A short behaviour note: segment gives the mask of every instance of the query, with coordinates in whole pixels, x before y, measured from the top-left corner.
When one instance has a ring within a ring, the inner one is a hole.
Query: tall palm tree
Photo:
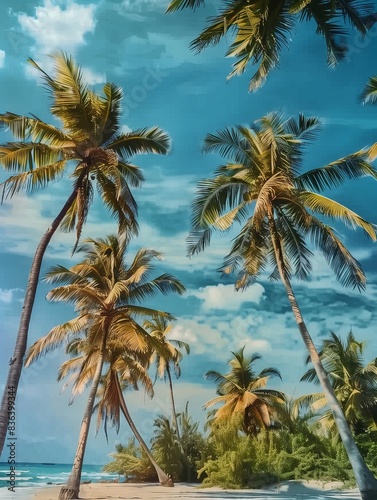
[[[52,301],[73,302],[78,315],[71,320],[54,328],[30,347],[27,354],[26,365],[31,363],[47,352],[60,346],[63,342],[74,340],[83,336],[87,339],[88,353],[80,369],[80,376],[76,382],[76,389],[82,388],[87,381],[93,381],[81,426],[78,445],[71,473],[65,486],[61,489],[59,500],[78,498],[82,467],[92,412],[106,354],[107,344],[125,345],[132,351],[150,354],[150,337],[138,322],[138,318],[156,317],[160,316],[172,318],[169,313],[164,312],[139,305],[144,299],[157,293],[184,292],[184,286],[170,274],[164,274],[149,280],[153,260],[161,258],[161,254],[153,250],[142,249],[138,251],[130,264],[126,266],[125,257],[127,239],[111,235],[104,239],[90,239],[79,250],[86,253],[83,261],[69,269],[62,266],[57,266],[48,272],[47,282],[61,285],[49,292],[47,298]],[[96,351],[97,356],[89,355]]]
[[[275,407],[285,401],[284,393],[274,390],[266,389],[266,385],[271,376],[282,377],[276,368],[264,368],[258,375],[254,370],[254,363],[262,358],[259,354],[253,354],[249,356],[244,356],[244,347],[233,353],[233,357],[228,362],[230,372],[224,375],[217,371],[207,371],[205,377],[217,383],[217,397],[212,399],[205,404],[203,408],[208,408],[219,403],[223,404],[214,415],[214,420],[230,419],[238,414],[242,416],[244,432],[249,435],[257,435],[260,430],[271,427],[272,423],[271,415],[276,415]]]
[[[258,66],[250,81],[249,90],[256,90],[263,84],[270,71],[279,64],[280,54],[283,49],[288,47],[297,22],[303,22],[314,21],[317,26],[316,33],[324,37],[327,49],[327,62],[332,68],[347,55],[347,36],[350,34],[348,24],[361,35],[365,35],[370,24],[368,14],[372,13],[375,7],[372,1],[346,0],[333,1],[313,0],[269,0],[261,2],[260,0],[223,0],[217,15],[209,18],[207,22],[207,26],[191,44],[191,48],[198,53],[209,46],[218,44],[224,38],[230,36],[232,40],[225,56],[238,58],[233,65],[233,69],[227,78],[244,73],[249,62]],[[171,12],[185,8],[190,8],[194,9],[205,4],[205,0],[171,0],[166,12]]]
[[[242,229],[236,237],[221,269],[226,275],[240,269],[236,287],[241,290],[257,279],[267,265],[272,264],[274,270],[271,277],[282,281],[301,336],[310,355],[311,361],[320,381],[354,471],[363,500],[375,498],[377,490],[377,482],[367,467],[357,447],[305,323],[291,285],[291,275],[304,280],[310,275],[312,254],[305,239],[321,251],[340,282],[345,286],[364,289],[366,279],[360,265],[343,244],[333,228],[325,222],[326,218],[341,221],[354,228],[361,227],[369,238],[376,240],[375,227],[350,209],[319,193],[325,189],[337,187],[347,180],[368,176],[377,179],[377,173],[368,161],[369,150],[357,152],[326,165],[303,173],[303,151],[305,144],[314,138],[320,121],[316,118],[307,118],[300,114],[298,121],[292,118],[286,120],[277,113],[271,113],[249,127],[239,126],[222,130],[206,137],[204,148],[205,152],[216,152],[231,161],[216,170],[214,177],[199,182],[197,195],[193,203],[192,230],[188,240],[190,256],[210,243],[212,230],[226,231],[236,222],[243,222]]]
[[[371,430],[377,430],[377,358],[364,366],[362,355],[365,344],[362,342],[358,342],[351,331],[344,342],[335,332],[330,332],[330,338],[323,340],[319,353],[324,368],[347,420],[351,428],[356,435]],[[327,402],[323,393],[316,393],[301,397],[299,402],[310,403],[315,410],[327,407]],[[320,419],[321,423],[328,429],[333,429],[335,425],[331,411],[327,409]],[[312,367],[302,376],[301,381],[313,382],[318,385],[319,381],[315,371]],[[311,362],[309,357],[307,363]]]
[[[190,352],[190,345],[183,341],[174,339],[168,339],[167,336],[170,332],[173,325],[164,318],[157,318],[148,320],[144,324],[144,328],[149,332],[152,337],[156,339],[161,348],[154,350],[150,361],[156,365],[156,378],[168,379],[172,410],[172,424],[173,428],[177,434],[178,440],[180,440],[179,427],[177,423],[177,418],[170,364],[173,364],[173,371],[178,379],[181,373],[180,363],[183,357],[179,349],[184,349],[188,355]]]
[[[169,149],[169,136],[157,127],[140,129],[130,132],[123,132],[120,123],[121,113],[122,89],[111,83],[104,84],[102,96],[89,89],[82,75],[81,68],[65,53],[56,53],[52,57],[56,67],[52,78],[32,60],[28,60],[40,73],[52,100],[50,111],[53,117],[59,121],[60,127],[44,122],[34,115],[24,116],[8,112],[0,115],[0,125],[7,127],[16,140],[0,146],[0,165],[12,175],[2,184],[2,199],[11,198],[22,190],[28,193],[44,187],[69,173],[73,181],[73,188],[62,208],[38,244],[30,270],[15,347],[2,400],[0,414],[0,455],[3,448],[8,424],[7,387],[12,387],[16,395],[27,344],[28,331],[44,253],[53,235],[59,226],[65,231],[71,231],[76,227],[76,247],[94,195],[95,185],[104,205],[117,220],[120,232],[137,233],[136,215],[137,207],[129,186],[139,187],[144,178],[138,167],[131,163],[131,156],[141,153],[153,153],[166,154]]]

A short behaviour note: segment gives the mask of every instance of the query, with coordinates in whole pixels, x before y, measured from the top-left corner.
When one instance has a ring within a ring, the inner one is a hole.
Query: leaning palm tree
[[[367,467],[357,447],[303,318],[291,284],[292,275],[304,280],[310,275],[312,253],[307,245],[306,238],[322,252],[340,282],[347,287],[364,288],[366,280],[360,264],[348,251],[332,227],[325,220],[338,220],[353,228],[362,228],[367,236],[376,241],[376,228],[350,209],[321,194],[323,190],[340,186],[346,180],[369,176],[377,179],[377,173],[369,161],[369,150],[363,150],[340,159],[325,166],[304,172],[303,167],[303,150],[306,143],[314,138],[320,121],[316,118],[306,118],[300,114],[298,121],[292,118],[285,120],[279,113],[271,113],[249,127],[240,125],[206,136],[204,150],[208,152],[216,152],[230,161],[216,170],[214,177],[199,182],[197,195],[193,203],[192,230],[188,240],[190,255],[200,251],[209,244],[213,230],[226,231],[236,222],[243,222],[242,229],[236,237],[221,269],[226,274],[239,270],[236,288],[243,289],[256,280],[269,264],[274,268],[271,278],[282,280],[301,336],[310,355],[311,361],[320,381],[354,471],[356,480],[364,500],[375,498],[377,490],[377,482]]]
[[[161,254],[153,250],[140,249],[129,266],[125,264],[126,239],[111,235],[104,239],[90,239],[78,251],[86,253],[83,261],[69,269],[58,265],[48,272],[47,282],[60,285],[49,292],[47,299],[56,302],[60,301],[74,303],[78,315],[73,319],[52,329],[48,334],[37,341],[28,350],[26,361],[27,366],[47,352],[60,346],[63,342],[77,339],[83,336],[86,340],[88,351],[80,370],[80,376],[77,380],[78,388],[83,387],[91,380],[91,388],[81,427],[77,449],[71,473],[65,486],[61,489],[59,500],[78,498],[82,467],[92,413],[104,363],[106,359],[108,345],[121,344],[136,352],[150,354],[150,337],[138,322],[139,318],[156,317],[173,317],[168,313],[138,305],[144,299],[157,293],[184,292],[184,286],[170,274],[163,274],[153,279],[149,279],[153,259],[161,259]]]
[[[140,359],[136,352],[132,354],[128,353],[124,345],[108,345],[109,352],[108,369],[103,378],[101,390],[98,394],[99,401],[98,406],[97,431],[103,421],[106,434],[107,436],[107,425],[109,421],[115,426],[118,432],[120,425],[120,412],[121,410],[130,428],[145,454],[156,472],[159,481],[162,486],[167,486],[172,487],[174,484],[170,476],[163,471],[154,458],[151,452],[138,430],[132,418],[124,397],[123,392],[129,388],[138,389],[138,385],[142,384],[150,397],[153,397],[153,384],[147,372],[150,356],[150,351]],[[158,348],[152,340],[151,350]]]
[[[209,46],[216,45],[225,37],[232,39],[226,55],[237,59],[228,78],[243,73],[250,62],[258,66],[250,81],[249,90],[256,90],[263,84],[270,71],[278,65],[281,52],[288,47],[297,22],[306,22],[313,21],[317,26],[316,33],[324,37],[327,49],[327,62],[332,68],[347,55],[347,38],[350,34],[349,25],[362,36],[366,34],[368,27],[372,24],[369,17],[375,7],[373,1],[345,0],[336,1],[310,0],[269,0],[261,2],[260,0],[223,0],[219,6],[218,15],[208,18],[207,27],[190,43],[193,50],[200,52]],[[171,12],[185,8],[196,8],[205,4],[205,0],[171,0],[166,12]]]
[[[244,347],[233,353],[233,357],[227,362],[231,370],[225,375],[213,370],[206,372],[205,377],[217,383],[217,397],[210,400],[204,405],[206,409],[220,403],[223,405],[214,414],[214,422],[222,420],[229,420],[238,415],[242,416],[243,430],[247,435],[257,435],[261,430],[270,428],[273,422],[272,415],[276,416],[276,408],[286,400],[282,392],[266,388],[267,381],[273,376],[282,377],[276,368],[265,368],[258,375],[254,369],[254,363],[262,358],[256,353],[245,357]]]
[[[361,434],[369,430],[377,430],[377,358],[368,364],[364,364],[362,356],[365,343],[358,342],[351,331],[344,342],[335,332],[330,332],[330,338],[323,340],[319,352],[320,357],[336,396],[342,408],[346,418],[355,435]],[[327,402],[323,393],[316,393],[300,397],[298,403],[310,404],[316,411],[327,407]],[[321,416],[319,420],[328,430],[333,430],[335,425],[332,413],[327,409]],[[318,385],[319,381],[315,371],[312,367],[302,376],[301,381],[313,382]],[[307,363],[311,362],[309,357]]]
[[[88,88],[80,69],[71,58],[63,53],[56,53],[52,57],[56,67],[52,78],[32,60],[28,60],[40,73],[52,100],[51,111],[53,118],[58,120],[60,127],[44,122],[34,115],[24,116],[8,112],[0,115],[0,124],[8,128],[16,140],[0,146],[0,165],[12,175],[2,184],[2,199],[11,198],[23,190],[28,193],[44,187],[69,173],[73,181],[72,191],[56,217],[41,239],[35,253],[31,267],[14,351],[2,399],[0,415],[0,455],[3,448],[8,421],[7,387],[13,387],[16,394],[27,344],[28,331],[44,253],[59,225],[63,231],[70,231],[76,227],[76,247],[94,195],[94,186],[98,191],[103,203],[117,220],[120,232],[137,233],[136,213],[137,207],[129,186],[138,187],[144,179],[138,167],[131,163],[131,156],[140,153],[152,153],[167,154],[169,147],[169,137],[158,127],[140,129],[130,132],[123,132],[120,121],[121,113],[122,89],[111,83],[106,83],[103,88],[103,95],[96,93]]]
[[[180,442],[179,427],[177,421],[177,416],[175,403],[171,370],[171,365],[173,365],[173,371],[178,379],[181,373],[180,363],[183,357],[179,349],[184,349],[188,355],[190,352],[190,346],[186,342],[179,340],[167,338],[167,336],[171,330],[173,325],[164,318],[156,318],[151,320],[147,320],[144,324],[144,328],[149,332],[152,337],[156,339],[160,348],[154,351],[151,358],[151,362],[155,364],[156,370],[156,378],[159,377],[168,381],[172,408],[172,426],[176,433]]]

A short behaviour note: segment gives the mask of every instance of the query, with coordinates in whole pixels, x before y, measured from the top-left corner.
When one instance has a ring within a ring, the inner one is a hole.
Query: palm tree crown
[[[104,204],[113,216],[117,217],[121,232],[126,229],[136,231],[136,204],[129,186],[138,187],[144,179],[140,169],[129,161],[132,156],[139,153],[152,153],[167,154],[169,147],[169,136],[158,127],[146,128],[123,133],[120,121],[121,115],[122,89],[114,84],[108,82],[104,86],[102,95],[96,93],[87,86],[80,68],[69,55],[61,52],[51,55],[55,65],[54,77],[49,76],[32,58],[28,60],[40,73],[52,100],[50,111],[54,118],[58,120],[61,128],[43,121],[33,115],[28,117],[8,112],[0,115],[0,123],[8,128],[17,140],[0,146],[0,163],[7,171],[16,173],[2,183],[3,198],[12,197],[21,190],[32,192],[62,177],[66,170],[73,168],[71,173],[77,193],[74,203],[70,207],[62,223],[62,229],[69,231],[76,227],[78,240],[94,194],[94,185],[96,185]]]
[[[271,414],[276,415],[274,408],[285,400],[284,394],[278,391],[265,388],[268,381],[271,376],[277,376],[281,378],[279,371],[274,368],[269,368],[263,369],[258,375],[254,370],[254,363],[262,358],[259,354],[255,354],[248,356],[244,356],[244,347],[236,352],[232,352],[234,357],[227,362],[230,367],[230,372],[224,375],[216,371],[208,371],[205,375],[205,377],[217,383],[217,391],[218,397],[212,399],[205,404],[205,409],[220,403],[224,404],[221,408],[217,410],[214,416],[215,420],[227,419],[237,415],[242,415],[243,419],[243,429],[248,434],[256,434],[263,428],[267,428],[271,426]]]
[[[348,208],[320,194],[325,189],[337,187],[347,180],[367,176],[377,177],[377,173],[368,160],[368,151],[361,151],[347,156],[324,166],[303,173],[303,151],[306,144],[314,138],[320,122],[316,117],[305,118],[302,114],[297,120],[292,118],[285,120],[277,112],[265,116],[250,127],[238,126],[207,135],[204,147],[204,152],[215,152],[232,161],[217,169],[213,178],[201,180],[198,185],[198,193],[193,203],[192,230],[188,239],[189,255],[200,251],[209,244],[212,231],[227,231],[235,221],[243,224],[241,231],[235,238],[231,249],[221,269],[226,274],[232,273],[242,265],[237,286],[243,288],[255,280],[270,262],[275,269],[271,278],[277,278],[276,261],[270,230],[272,219],[278,236],[284,262],[284,270],[288,277],[293,274],[300,279],[307,279],[311,271],[311,251],[305,238],[322,252],[341,283],[346,286],[361,288],[365,287],[365,276],[360,265],[345,247],[333,228],[324,222],[324,217],[334,220],[339,220],[352,227],[361,227],[372,240],[376,240],[375,226]]]
[[[347,53],[346,39],[349,32],[347,24],[364,36],[368,28],[368,14],[373,13],[374,6],[372,2],[353,0],[328,1],[318,0],[268,0],[262,2],[258,0],[224,0],[219,8],[217,15],[208,19],[207,26],[191,44],[191,48],[198,52],[209,46],[219,43],[224,36],[232,35],[232,39],[226,55],[237,58],[237,62],[233,64],[233,69],[228,78],[243,73],[249,62],[256,64],[257,69],[250,81],[250,90],[255,90],[263,84],[269,72],[279,63],[280,53],[288,46],[297,21],[303,22],[314,21],[317,26],[316,33],[324,37],[327,49],[327,61],[330,66],[335,66]],[[172,0],[168,7],[167,12],[185,8],[196,8],[205,4],[205,0]]]
[[[149,280],[153,260],[161,259],[162,255],[157,251],[143,248],[138,251],[130,264],[126,265],[125,260],[127,244],[127,239],[111,235],[104,239],[88,239],[78,250],[85,253],[85,260],[69,269],[59,265],[51,269],[47,275],[47,282],[61,285],[49,291],[47,298],[52,301],[63,301],[73,303],[78,314],[76,318],[54,328],[30,347],[26,361],[27,365],[46,352],[57,347],[67,340],[79,339],[83,333],[85,343],[71,345],[69,352],[74,353],[90,350],[91,355],[98,347],[97,337],[102,335],[102,325],[105,320],[109,319],[109,331],[107,346],[109,353],[121,348],[150,355],[153,343],[153,339],[139,322],[139,317],[144,321],[146,317],[160,317],[173,318],[172,314],[138,305],[146,298],[157,293],[184,293],[185,287],[169,272]],[[77,388],[83,385],[82,379]],[[84,375],[80,372],[80,379]]]

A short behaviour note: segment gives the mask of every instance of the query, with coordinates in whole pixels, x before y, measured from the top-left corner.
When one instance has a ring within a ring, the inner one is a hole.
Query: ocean
[[[42,463],[22,462],[16,463],[15,476],[15,494],[8,490],[10,475],[10,467],[8,463],[0,462],[0,499],[16,498],[19,499],[28,498],[28,491],[24,488],[35,487],[43,487],[49,484],[58,484],[65,483],[71,471],[72,464],[50,464]],[[106,481],[117,479],[119,475],[103,473],[101,465],[83,465],[81,481],[89,481],[93,482]]]

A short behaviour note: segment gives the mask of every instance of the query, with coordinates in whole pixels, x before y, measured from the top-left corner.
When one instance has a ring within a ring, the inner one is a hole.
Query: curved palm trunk
[[[78,182],[76,187],[55,219],[45,233],[39,243],[34,256],[29,275],[27,288],[24,300],[17,338],[13,356],[10,361],[10,366],[1,404],[0,415],[0,456],[2,452],[7,432],[8,422],[8,390],[11,390],[14,397],[16,397],[18,385],[20,380],[24,357],[26,350],[29,326],[37,289],[42,261],[49,242],[59,226],[77,196]]]
[[[82,469],[85,452],[94,405],[98,387],[100,381],[104,360],[108,329],[110,320],[108,318],[104,326],[105,330],[102,340],[98,362],[94,376],[82,422],[79,435],[78,444],[71,472],[66,484],[66,485],[61,488],[59,495],[58,500],[64,500],[79,499],[79,493]]]
[[[148,447],[143,439],[139,433],[131,417],[124,399],[122,391],[120,385],[119,380],[117,374],[115,377],[115,381],[119,397],[120,407],[124,415],[126,420],[139,443],[142,448],[147,455],[152,465],[156,471],[159,481],[162,486],[171,487],[175,486],[170,476],[168,475],[162,470],[154,459]]]
[[[269,228],[279,273],[285,288],[292,311],[302,338],[309,353],[311,361],[315,370],[330,408],[333,414],[336,425],[352,467],[362,500],[375,500],[377,497],[377,481],[367,466],[354,440],[349,426],[326,373],[324,369],[318,353],[304,321],[295,296],[289,279],[285,270],[284,259],[279,237],[274,221],[272,208],[268,214]]]

